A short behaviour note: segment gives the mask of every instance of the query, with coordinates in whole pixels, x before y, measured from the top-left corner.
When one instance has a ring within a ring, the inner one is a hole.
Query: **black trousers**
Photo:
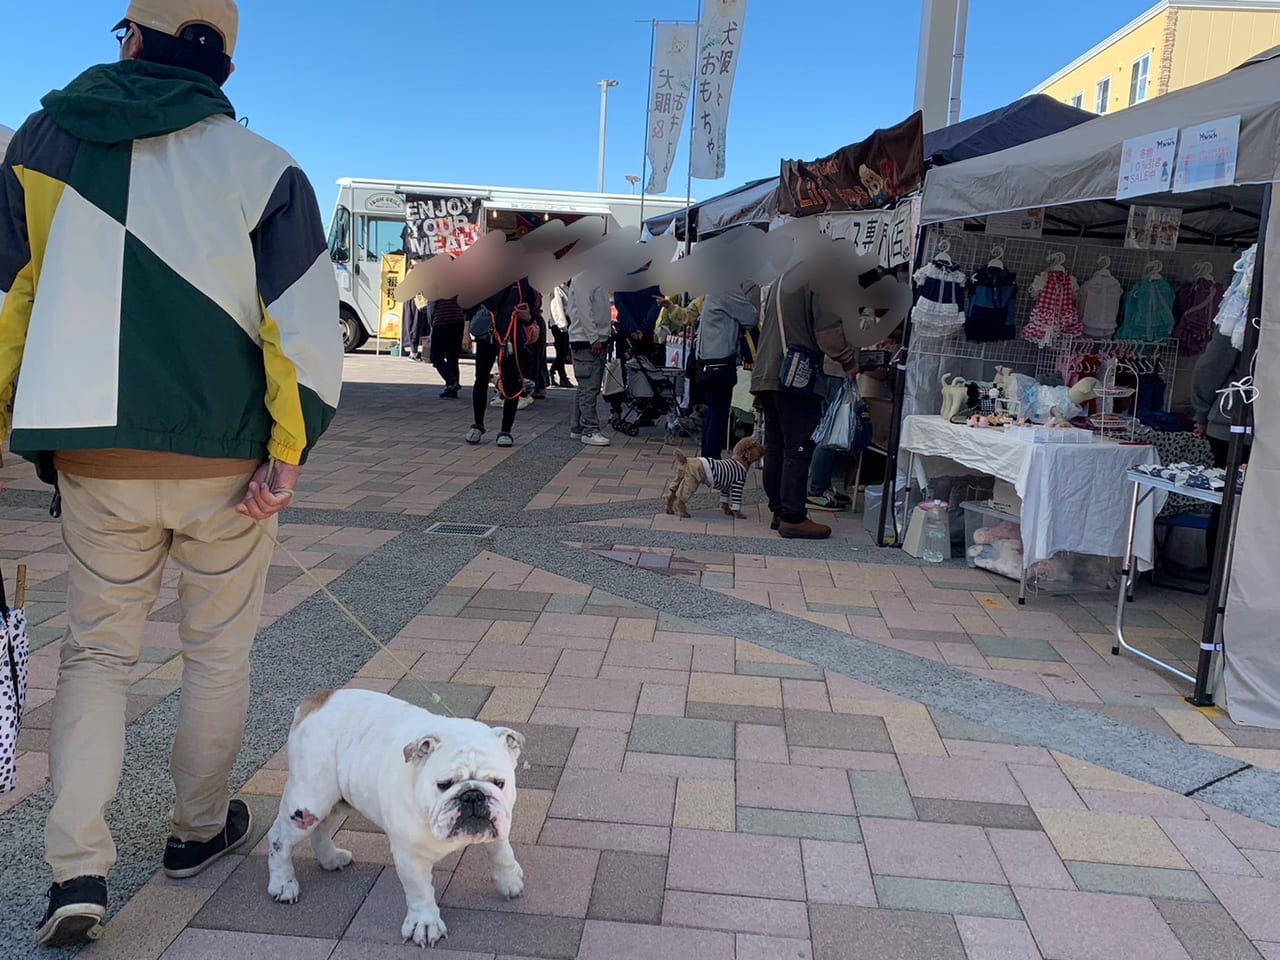
[[[568,380],[567,364],[571,362],[571,349],[567,330],[552,327],[551,332],[553,340],[555,354],[554,359],[550,366],[551,374],[563,381]]]
[[[473,425],[483,430],[488,402],[489,381],[496,364],[498,368],[503,395],[511,398],[504,401],[502,410],[501,433],[510,433],[515,421],[520,396],[523,390],[524,373],[523,368],[528,357],[518,358],[514,356],[499,360],[500,347],[492,337],[483,337],[475,343],[475,358],[476,376],[473,391]]]
[[[402,336],[402,350],[407,355],[412,355],[420,352],[421,340],[431,333],[426,324],[427,314],[426,310],[419,310],[414,304],[407,304],[403,313]]]
[[[430,352],[430,362],[448,387],[457,387],[460,383],[459,359],[461,355],[464,324],[460,323],[439,324],[431,331]]]
[[[712,459],[721,458],[727,444],[728,436],[728,422],[731,411],[734,384],[704,383],[701,387],[701,402],[707,406],[707,417],[703,430],[701,456]]]
[[[760,394],[765,419],[766,451],[763,482],[771,510],[785,523],[802,523],[807,517],[808,480],[814,449],[812,436],[821,418],[821,398],[816,395],[798,395],[779,391]]]

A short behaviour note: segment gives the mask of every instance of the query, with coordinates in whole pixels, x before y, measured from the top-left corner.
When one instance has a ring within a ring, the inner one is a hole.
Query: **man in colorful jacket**
[[[241,746],[249,693],[249,653],[260,615],[277,514],[289,503],[303,463],[335,413],[343,373],[336,290],[315,195],[289,155],[240,126],[220,87],[230,75],[239,17],[233,0],[137,0],[118,26],[122,62],[92,68],[44,103],[13,137],[0,169],[0,405],[11,450],[36,464],[60,489],[69,566],[67,619],[50,739],[53,803],[46,828],[46,855],[55,880],[36,940],[44,946],[71,946],[99,936],[107,904],[106,877],[117,856],[103,813],[115,796],[123,759],[126,694],[142,648],[145,619],[157,597],[167,562],[177,568],[183,655],[182,695],[170,767],[177,794],[162,866],[173,878],[191,877],[250,836],[247,805],[228,796],[227,778]]]

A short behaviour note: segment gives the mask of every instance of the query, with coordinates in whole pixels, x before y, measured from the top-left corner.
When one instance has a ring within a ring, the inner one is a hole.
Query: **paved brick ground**
[[[474,554],[391,638],[396,660],[371,650],[349,683],[426,703],[433,692],[456,713],[519,726],[529,741],[513,835],[527,878],[526,896],[508,904],[492,892],[476,850],[439,865],[435,882],[451,937],[434,955],[482,960],[530,958],[768,960],[969,960],[1280,957],[1280,831],[886,692],[869,676],[853,679],[771,651],[761,638],[730,636],[621,597],[592,583],[487,551]],[[1139,665],[1109,657],[1101,609],[1052,601],[1017,610],[995,578],[961,569],[932,570],[873,562],[881,552],[848,538],[853,561],[723,551],[707,536],[702,550],[654,545],[652,517],[644,547],[595,542],[581,547],[617,562],[618,578],[660,571],[722,596],[931,658],[1255,762],[1272,760],[1277,741],[1178,705],[1176,688]],[[278,752],[242,785],[257,820],[252,847],[190,883],[154,879],[127,895],[89,958],[196,960],[233,956],[346,960],[418,956],[398,941],[403,902],[385,840],[354,814],[338,830],[357,862],[341,875],[325,875],[299,851],[303,901],[288,909],[267,899],[262,842],[286,773]],[[377,384],[357,388],[321,450],[285,542],[336,588],[354,565],[374,570],[406,523],[422,523],[481,476],[520,469],[520,445],[510,454],[458,444],[467,414],[436,400],[424,367],[366,356],[349,362],[348,380]],[[55,527],[33,510],[4,508],[0,562],[28,564],[35,654],[31,719],[23,735],[23,790],[0,801],[0,824],[42,800],[47,719],[66,565]],[[637,442],[574,456],[553,481],[566,491],[529,490],[533,507],[618,509],[620,520],[667,475],[661,445]],[[164,704],[181,679],[171,578],[151,619],[129,707],[137,718]],[[288,627],[315,590],[285,559],[273,564],[263,629]],[[1188,601],[1164,595],[1141,605],[1154,643],[1193,632]],[[521,416],[522,443],[555,424],[567,408],[563,394]],[[322,508],[349,508],[363,525],[336,526]],[[21,466],[0,473],[18,489],[37,487]],[[26,941],[0,940],[0,956],[27,956]],[[380,580],[366,585],[371,603],[397,584]],[[422,554],[424,571],[445,555]]]

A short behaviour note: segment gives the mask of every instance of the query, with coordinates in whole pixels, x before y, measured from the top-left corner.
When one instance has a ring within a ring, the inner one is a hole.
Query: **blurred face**
[[[137,59],[142,51],[142,44],[141,35],[133,24],[127,24],[117,35],[120,45],[120,61]]]

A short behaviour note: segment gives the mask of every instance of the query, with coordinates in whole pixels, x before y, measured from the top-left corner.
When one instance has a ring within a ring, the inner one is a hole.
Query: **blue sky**
[[[595,190],[600,80],[607,77],[621,81],[610,97],[607,190],[628,193],[625,175],[641,173],[651,19],[694,19],[698,0],[465,0],[363,0],[244,0],[236,72],[226,91],[253,129],[287,147],[315,181],[322,207],[329,210],[339,175]],[[912,111],[920,9],[917,0],[750,0],[730,122],[727,175],[721,182],[694,181],[694,197],[706,198],[754,178],[776,174],[780,157],[813,158],[905,118]],[[1014,100],[1149,6],[1148,0],[1074,0],[1068,8],[1016,0],[973,0],[962,110],[969,117]],[[6,3],[6,50],[0,59],[0,122],[15,127],[50,89],[63,85],[84,67],[117,55],[109,29],[127,5],[125,0],[73,0],[69,3]],[[684,144],[671,179],[671,192],[683,192]]]

